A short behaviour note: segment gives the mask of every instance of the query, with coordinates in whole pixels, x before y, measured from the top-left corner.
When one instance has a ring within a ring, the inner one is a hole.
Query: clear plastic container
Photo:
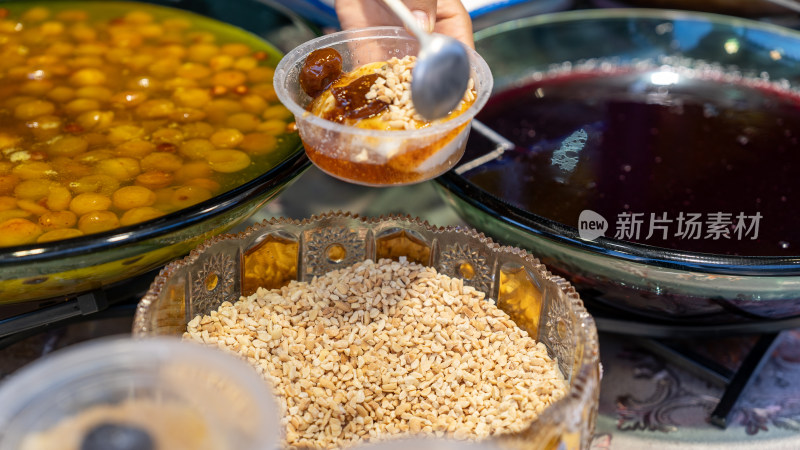
[[[0,449],[39,449],[123,448],[216,449],[276,449],[280,440],[279,410],[268,384],[246,363],[219,350],[171,338],[160,337],[142,339],[112,338],[93,341],[64,349],[33,363],[17,372],[0,385]],[[114,447],[101,441],[110,435],[119,437],[150,441],[150,447]],[[82,447],[90,437],[100,446]]]
[[[305,109],[312,99],[300,87],[299,76],[308,53],[321,48],[333,48],[341,54],[344,72],[349,72],[365,64],[418,54],[419,42],[400,27],[374,27],[335,33],[312,40],[297,47],[285,56],[277,66],[273,83],[279,99],[294,114],[298,130],[308,156],[315,165],[332,176],[354,183],[375,186],[410,184],[427,180],[437,176],[453,167],[463,155],[472,119],[485,104],[492,90],[493,79],[488,65],[474,50],[468,50],[472,77],[475,83],[476,97],[474,103],[461,114],[449,120],[432,122],[430,126],[414,130],[390,131],[364,129],[333,122],[314,115]]]

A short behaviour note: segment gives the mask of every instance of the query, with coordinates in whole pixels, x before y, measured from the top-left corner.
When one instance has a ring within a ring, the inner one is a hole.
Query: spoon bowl
[[[459,103],[463,97],[468,85],[470,70],[469,59],[463,44],[452,38],[437,33],[429,36],[428,42],[423,43],[414,68],[411,86],[412,101],[417,112],[428,120],[432,120],[447,116]]]
[[[412,73],[411,94],[415,110],[426,119],[433,120],[445,117],[456,107],[467,89],[470,76],[470,65],[466,47],[455,39],[441,34],[430,34],[421,28],[408,8],[401,0],[383,0],[385,5],[398,17],[409,32],[420,41],[420,50]]]

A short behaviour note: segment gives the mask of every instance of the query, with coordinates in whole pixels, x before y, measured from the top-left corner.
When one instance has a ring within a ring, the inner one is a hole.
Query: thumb
[[[436,20],[437,0],[404,0],[404,2],[411,12],[422,29],[429,33],[433,32]]]

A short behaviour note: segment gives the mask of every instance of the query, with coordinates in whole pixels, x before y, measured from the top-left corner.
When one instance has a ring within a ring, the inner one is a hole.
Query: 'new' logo
[[[592,241],[601,236],[605,236],[605,233],[608,229],[608,223],[606,219],[599,214],[591,210],[584,210],[579,214],[578,229],[580,238],[585,240]]]

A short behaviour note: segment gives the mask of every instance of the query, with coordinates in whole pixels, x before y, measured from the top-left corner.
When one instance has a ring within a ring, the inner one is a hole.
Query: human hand
[[[435,32],[450,36],[457,39],[471,48],[474,48],[472,25],[469,15],[460,0],[403,0],[418,20],[423,29],[429,32]],[[381,0],[335,0],[335,7],[341,26],[343,30],[374,26],[399,26],[403,24],[385,5]]]

